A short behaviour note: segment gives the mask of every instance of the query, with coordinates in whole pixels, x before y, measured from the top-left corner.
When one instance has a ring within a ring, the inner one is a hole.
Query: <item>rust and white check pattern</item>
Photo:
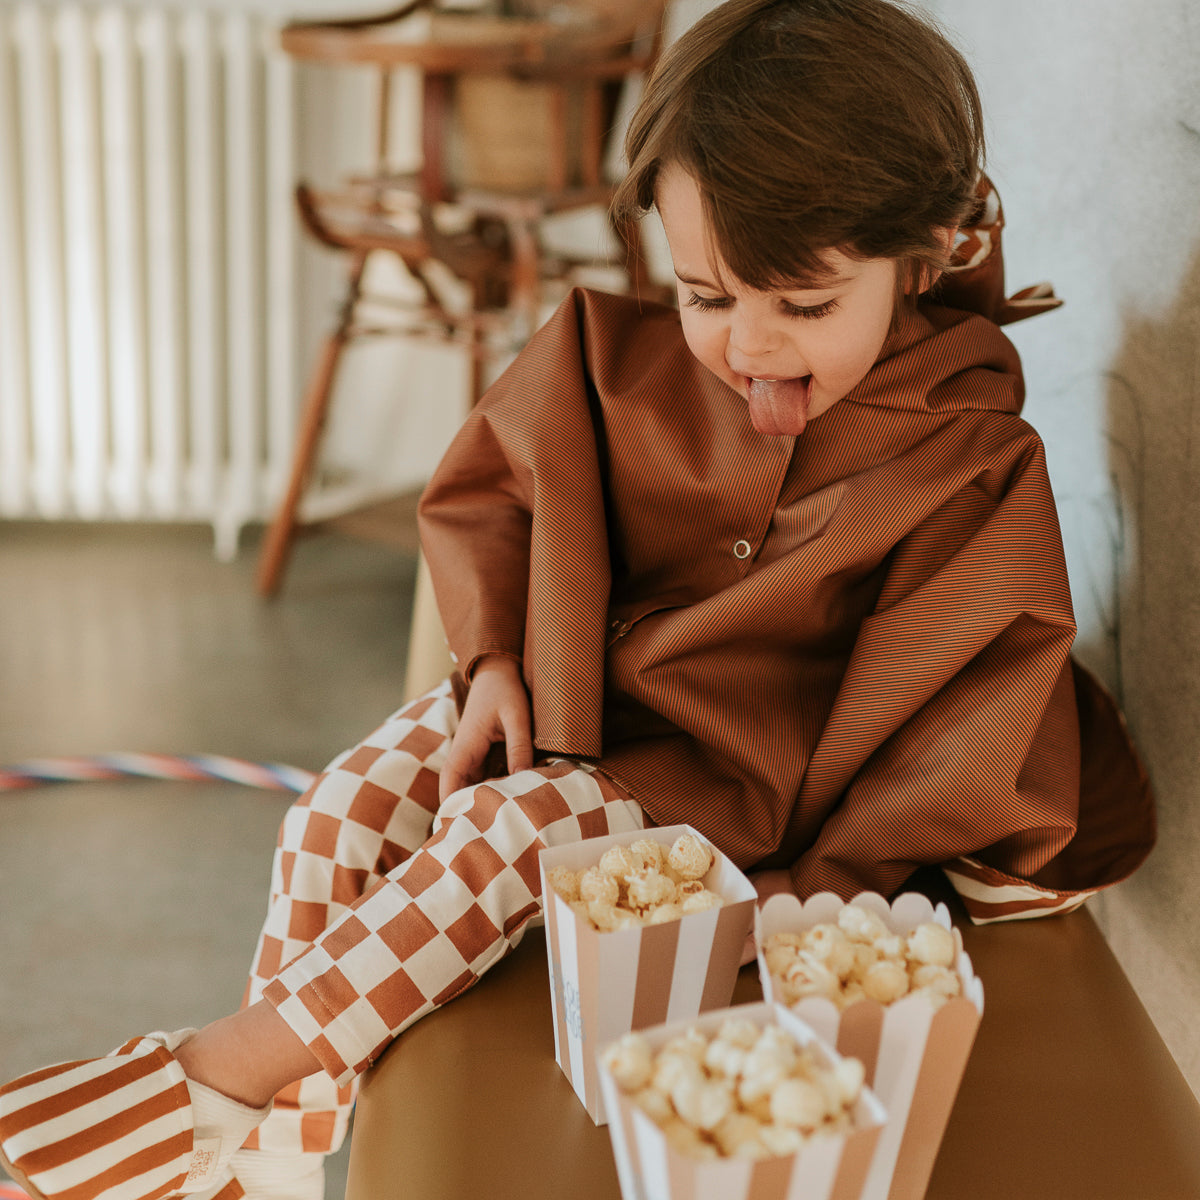
[[[333,761],[284,817],[273,869],[271,900],[246,997],[250,1003],[266,995],[327,1068],[280,1093],[271,1116],[251,1136],[246,1147],[282,1152],[326,1152],[336,1149],[344,1135],[354,1096],[355,1078],[403,1028],[466,988],[514,945],[531,919],[541,914],[537,852],[549,845],[643,827],[642,811],[603,776],[565,760],[459,792],[439,807],[438,778],[459,719],[448,682],[397,712],[362,742]]]
[[[273,865],[270,903],[252,967],[244,1003],[254,1003],[283,966],[300,954],[371,886],[406,859],[430,836],[438,802],[438,776],[459,717],[447,683],[397,712],[360,743],[337,757],[285,814]],[[339,1086],[323,1071],[284,1089],[276,1098],[272,1115],[247,1141],[247,1148],[283,1153],[306,1152],[330,1153],[342,1145],[355,1097],[354,1081]]]

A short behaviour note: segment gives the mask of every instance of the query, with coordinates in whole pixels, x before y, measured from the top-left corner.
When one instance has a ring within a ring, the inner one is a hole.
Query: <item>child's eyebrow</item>
[[[675,274],[679,281],[690,286],[698,286],[705,287],[715,290],[722,290],[719,285],[707,279],[686,275],[676,270]]]

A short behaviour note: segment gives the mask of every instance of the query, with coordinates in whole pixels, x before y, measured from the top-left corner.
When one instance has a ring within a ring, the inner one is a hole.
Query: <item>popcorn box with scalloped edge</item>
[[[556,1060],[596,1124],[606,1122],[596,1060],[598,1049],[627,1031],[684,1019],[729,1005],[740,965],[743,948],[752,928],[756,893],[746,876],[690,826],[678,825],[594,838],[540,852],[540,860],[553,1017]],[[702,883],[724,899],[724,905],[657,925],[602,932],[580,917],[547,883],[548,871],[560,865],[579,871],[596,865],[607,848],[649,838],[669,849],[682,833],[690,833],[713,849],[713,862]]]
[[[934,905],[918,892],[899,895],[890,906],[880,894],[863,893],[849,901],[879,915],[891,932],[906,935],[922,923],[933,921],[952,931],[961,993],[938,1006],[922,995],[908,995],[886,1006],[869,999],[858,999],[840,1010],[829,998],[807,997],[789,1008],[841,1053],[864,1061],[867,1081],[888,1111],[863,1192],[863,1200],[920,1200],[925,1192],[983,1011],[984,991],[944,904]],[[766,1000],[784,1002],[764,960],[764,943],[774,932],[801,932],[821,923],[834,923],[845,902],[831,893],[820,893],[803,902],[791,895],[774,896],[754,916],[760,978]]]
[[[887,1111],[869,1087],[864,1086],[851,1112],[853,1124],[849,1131],[812,1138],[795,1154],[755,1159],[742,1157],[696,1158],[672,1146],[654,1121],[619,1086],[602,1063],[599,1069],[622,1200],[840,1200],[858,1200]],[[659,1048],[672,1037],[693,1026],[711,1038],[730,1015],[747,1018],[762,1026],[772,1023],[782,1026],[824,1066],[831,1066],[842,1056],[785,1006],[765,1003],[745,1005],[642,1031],[653,1049]]]

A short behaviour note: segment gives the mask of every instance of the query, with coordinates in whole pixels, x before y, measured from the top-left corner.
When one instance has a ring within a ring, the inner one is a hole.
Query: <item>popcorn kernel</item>
[[[698,880],[706,874],[712,865],[713,857],[711,849],[691,834],[685,833],[678,837],[668,853],[667,862],[684,880]]]

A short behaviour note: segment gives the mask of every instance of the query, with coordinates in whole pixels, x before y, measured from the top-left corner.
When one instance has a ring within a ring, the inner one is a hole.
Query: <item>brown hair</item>
[[[819,286],[826,271],[821,255],[830,247],[858,257],[904,259],[901,284],[912,293],[922,267],[944,268],[948,252],[935,231],[959,225],[971,212],[985,148],[978,91],[966,61],[929,19],[888,0],[727,0],[684,33],[663,56],[650,79],[625,139],[629,170],[614,199],[613,216],[621,226],[653,208],[659,171],[672,162],[689,172],[699,187],[714,248],[732,272],[750,287]]]

